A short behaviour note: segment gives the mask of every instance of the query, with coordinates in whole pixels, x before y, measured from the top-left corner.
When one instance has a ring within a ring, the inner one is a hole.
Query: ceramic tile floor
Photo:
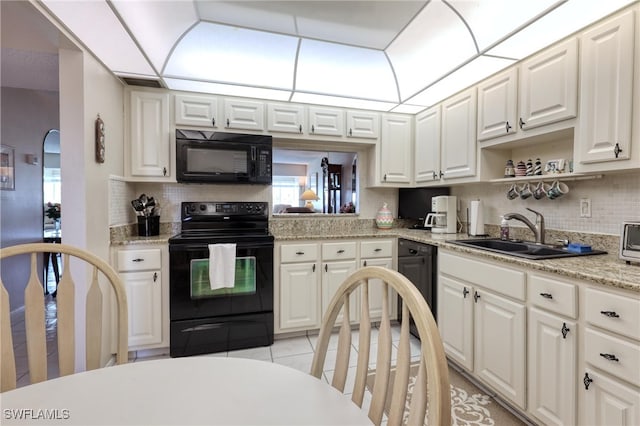
[[[210,354],[201,356],[232,357],[247,358],[277,363],[309,373],[317,341],[317,335],[300,336],[278,339],[270,346]],[[14,349],[16,357],[16,363],[18,386],[23,386],[29,383],[24,326],[24,311],[12,313],[12,326]],[[57,337],[56,332],[56,305],[55,298],[48,294],[45,298],[46,312],[45,316],[48,359],[48,378],[58,377]],[[325,365],[324,377],[327,382],[331,380],[333,373],[332,369],[335,362],[337,342],[337,333],[331,337],[328,349]],[[135,352],[130,352],[130,362],[138,362],[169,357],[168,353],[150,356],[140,356]],[[347,383],[346,389],[351,389],[358,351],[354,350],[350,359],[350,374]],[[397,351],[396,345],[399,338],[399,326],[393,326],[392,331],[392,339],[394,345],[391,358],[395,359]],[[420,348],[420,342],[412,336],[411,345],[412,358],[418,359]],[[377,345],[373,344],[370,350],[370,367],[375,366],[375,360]],[[358,332],[354,331],[352,335],[352,343],[358,344]],[[378,329],[373,329],[372,334],[372,341],[376,342]],[[50,291],[56,289],[52,278],[48,284]]]

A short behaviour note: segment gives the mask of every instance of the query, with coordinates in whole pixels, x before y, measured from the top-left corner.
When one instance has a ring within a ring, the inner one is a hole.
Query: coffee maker
[[[433,233],[457,233],[457,196],[434,196],[432,199],[432,213],[428,214],[425,220],[424,228],[430,228]]]

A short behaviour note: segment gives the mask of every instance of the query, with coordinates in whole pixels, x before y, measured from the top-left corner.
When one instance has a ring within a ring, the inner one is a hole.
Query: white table
[[[288,367],[268,362],[236,358],[209,357],[205,356],[145,361],[84,372],[20,388],[0,394],[1,415],[0,424],[123,425],[183,425],[196,424],[219,425],[354,425],[371,424],[365,412],[352,403],[349,397],[338,392],[324,381]],[[59,420],[44,420],[38,416],[55,415]],[[19,414],[31,417],[23,420],[14,419]]]

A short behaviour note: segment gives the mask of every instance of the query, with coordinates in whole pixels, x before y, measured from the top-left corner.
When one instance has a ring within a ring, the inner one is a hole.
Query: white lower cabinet
[[[322,314],[324,315],[334,295],[340,286],[349,275],[356,271],[356,260],[349,260],[347,261],[334,261],[324,262],[322,274]],[[359,318],[359,314],[358,310],[359,304],[359,293],[353,292],[350,296],[349,311],[350,309],[350,321],[355,323]],[[341,312],[336,319],[336,324],[341,324],[343,317]]]
[[[275,333],[318,329],[325,313],[332,298],[345,279],[364,264],[381,266],[391,268],[395,265],[393,247],[395,239],[374,239],[369,241],[338,240],[317,242],[313,241],[276,243],[275,268],[274,278],[276,299],[275,310]],[[369,298],[371,319],[375,320],[380,318],[382,310],[382,284],[371,281]],[[360,319],[360,302],[361,292],[358,290],[350,295],[350,321],[354,322]],[[390,315],[395,318],[397,299],[394,292],[390,291],[389,303]],[[343,320],[340,314],[337,319],[337,323]]]
[[[577,316],[578,286],[574,283],[557,279],[554,275],[536,273],[528,273],[528,299],[529,305],[528,332],[528,409],[538,420],[550,425],[565,425],[576,424],[577,392],[577,374],[578,356],[577,352],[578,334]]]
[[[581,294],[581,305],[585,326],[582,335],[582,358],[579,381],[580,396],[578,424],[631,426],[640,424],[640,297],[635,293],[609,291],[588,287]]]
[[[577,334],[576,323],[536,308],[530,308],[528,330],[529,357],[528,361],[529,381],[528,397],[529,411],[539,420],[548,425],[569,425],[576,424],[576,378],[577,356]]]
[[[526,340],[525,317],[526,308],[524,304],[515,302],[501,296],[482,289],[475,289],[473,296],[475,304],[475,313],[474,318],[475,328],[474,351],[475,355],[474,364],[474,370],[476,374],[495,389],[522,408],[525,408],[525,384],[526,380],[525,365],[525,347]]]
[[[448,276],[440,275],[438,282],[438,305],[447,308],[438,310],[438,326],[445,350],[448,356],[467,369],[473,372],[473,298],[469,295],[473,293],[473,287]]]
[[[162,261],[164,249],[158,248],[119,249],[116,254],[118,271],[126,290],[128,310],[128,341],[130,350],[145,349],[168,346],[168,284],[163,282],[163,263],[168,263],[168,258],[165,251],[165,262]]]
[[[284,244],[276,247],[275,257],[280,261],[276,262],[275,275],[275,294],[277,294],[276,323],[275,330],[286,330],[314,328],[319,325],[321,313],[319,303],[320,292],[319,251],[318,244],[313,242]]]
[[[584,372],[583,383],[583,394],[582,409],[583,415],[582,424],[610,426],[608,425],[625,426],[632,426],[640,424],[640,394],[637,389],[613,379],[606,374],[587,367]]]
[[[360,267],[373,266],[377,266],[392,269],[394,268],[393,255],[394,251],[393,248],[394,240],[384,239],[378,239],[369,241],[362,241],[360,244]],[[383,296],[383,283],[379,280],[370,280],[369,285],[369,312],[371,320],[376,320],[382,318]],[[397,294],[390,287],[388,290],[388,311],[391,318],[395,318],[397,314]]]
[[[320,314],[317,304],[319,285],[319,273],[315,262],[311,263],[302,263],[280,264],[280,319],[279,328],[284,329],[311,327],[316,327],[319,322]]]
[[[521,408],[526,409],[526,308],[524,302],[524,273],[492,262],[480,261],[441,250],[439,254],[438,299],[438,325],[447,355],[460,364],[507,399]]]
[[[601,286],[548,273],[512,265],[467,254],[461,254],[440,248],[438,260],[438,326],[447,357],[486,385],[536,423],[547,425],[640,425],[640,295],[636,292]]]

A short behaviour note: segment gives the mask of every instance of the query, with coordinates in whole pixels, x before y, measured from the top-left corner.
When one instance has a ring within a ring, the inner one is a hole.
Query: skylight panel
[[[201,22],[188,33],[177,45],[166,66],[164,75],[171,78],[178,78],[279,89],[291,89],[293,84],[295,59],[298,42],[297,38],[293,37],[222,25]]]
[[[397,86],[389,62],[382,51],[305,39],[301,42],[296,79],[296,90],[306,92],[360,98],[388,102],[398,102]]]
[[[405,100],[447,74],[453,69],[473,57],[477,52],[475,45],[469,31],[460,18],[447,6],[440,1],[432,0],[416,19],[399,35],[386,51],[392,64],[399,83],[401,99]]]

